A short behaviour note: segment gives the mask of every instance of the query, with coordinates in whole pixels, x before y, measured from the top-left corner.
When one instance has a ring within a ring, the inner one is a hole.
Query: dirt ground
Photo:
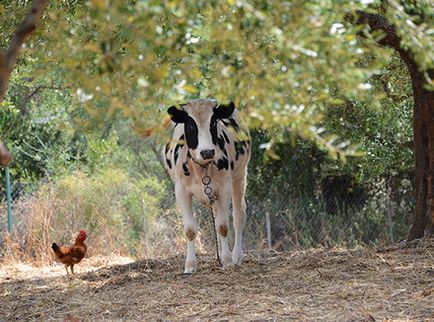
[[[64,268],[58,265],[47,267],[34,267],[21,264],[0,267],[0,321],[93,321],[97,320],[166,321],[180,320],[185,321],[291,321],[434,321],[434,242],[430,240],[414,248],[379,253],[374,248],[362,248],[351,250],[331,249],[319,249],[282,253],[248,253],[242,267],[221,271],[212,257],[204,255],[199,257],[198,273],[188,276],[182,274],[183,257],[161,260],[142,260],[95,258],[86,259],[76,270],[78,277],[71,281],[66,278]]]

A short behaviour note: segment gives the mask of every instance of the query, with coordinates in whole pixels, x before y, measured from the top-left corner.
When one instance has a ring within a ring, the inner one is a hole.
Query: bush
[[[76,171],[70,175],[63,176],[48,184],[41,185],[38,191],[30,198],[21,200],[15,204],[15,208],[16,236],[14,249],[15,256],[25,259],[47,260],[47,254],[51,254],[51,242],[56,241],[62,244],[70,244],[80,229],[87,229],[88,235],[89,255],[97,253],[104,255],[119,254],[137,255],[142,254],[147,255],[156,254],[161,238],[167,235],[166,231],[176,230],[179,225],[174,225],[164,220],[166,214],[163,213],[161,203],[166,192],[165,184],[150,176],[145,178],[134,178],[128,175],[123,169],[105,168],[93,176],[89,176],[80,171]],[[161,233],[162,228],[166,234]]]

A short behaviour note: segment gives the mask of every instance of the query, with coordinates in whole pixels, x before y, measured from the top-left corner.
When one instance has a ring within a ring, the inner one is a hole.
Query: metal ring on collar
[[[209,185],[211,181],[211,180],[210,176],[204,176],[202,179],[202,183],[205,185]]]
[[[207,195],[211,195],[212,193],[212,188],[208,186],[206,188],[205,186],[204,193]]]

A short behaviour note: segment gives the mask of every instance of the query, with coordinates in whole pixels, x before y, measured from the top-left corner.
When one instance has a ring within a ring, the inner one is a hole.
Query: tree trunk
[[[369,25],[371,32],[380,31],[384,33],[384,37],[377,41],[380,45],[392,48],[398,52],[408,68],[412,83],[414,103],[413,116],[413,128],[415,157],[416,179],[416,207],[411,228],[407,237],[408,241],[423,237],[425,233],[432,232],[434,220],[434,112],[434,92],[429,90],[425,86],[428,84],[424,73],[428,74],[431,80],[434,76],[434,70],[431,69],[424,72],[420,71],[418,66],[411,52],[402,47],[394,25],[391,25],[387,19],[381,15],[357,11],[355,16],[347,16],[346,18],[353,23],[361,25],[365,24]]]
[[[6,167],[9,163],[11,160],[11,156],[8,150],[4,144],[4,143],[0,141],[0,166]]]
[[[29,13],[22,23],[18,26],[10,42],[9,48],[6,50],[0,50],[0,102],[2,102],[6,93],[8,87],[10,75],[13,69],[18,53],[25,41],[32,33],[36,29],[36,25],[39,21],[43,12],[47,6],[49,0],[33,0]],[[10,162],[11,158],[10,154],[1,140],[0,143],[0,165],[5,166]]]
[[[418,70],[416,65],[410,62],[406,63],[411,76],[414,100],[413,123],[414,145],[416,168],[416,208],[411,228],[406,241],[409,241],[423,237],[425,233],[431,231],[434,220],[434,199],[433,190],[434,158],[434,92],[428,90],[423,87],[426,83],[423,73]]]

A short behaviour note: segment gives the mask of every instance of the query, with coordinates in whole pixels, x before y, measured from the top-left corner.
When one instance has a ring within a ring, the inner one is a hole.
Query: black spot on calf
[[[170,170],[172,167],[172,165],[170,160],[168,156],[168,155],[170,151],[169,146],[170,148],[170,144],[169,143],[165,145],[165,159],[166,163]]]
[[[184,145],[183,143],[179,143],[175,146],[174,153],[174,160],[176,165],[177,161],[177,160],[179,156],[179,149],[181,149]],[[179,139],[179,141],[183,141],[184,139],[184,135],[182,135]]]
[[[218,120],[222,120],[223,124],[225,124],[225,126],[231,122],[230,120],[234,120],[231,117],[231,116],[235,108],[234,102],[230,102],[230,104],[226,105],[221,104],[214,107],[213,109],[213,113],[211,117],[210,127],[210,131],[212,139],[213,144],[217,144],[218,137],[217,136],[217,128]],[[226,134],[224,134],[225,138],[227,139],[227,143],[229,143],[229,141]],[[224,121],[228,119],[230,119],[228,121]]]
[[[235,142],[236,160],[240,159],[239,158],[239,156],[245,154],[244,147],[248,145],[247,144],[246,141],[237,141]]]
[[[190,149],[196,149],[198,145],[198,129],[197,125],[193,119],[193,118],[188,115],[188,113],[181,109],[177,109],[177,108],[173,106],[169,108],[168,112],[173,122],[180,123],[184,124],[184,129],[185,137],[187,145]]]
[[[183,146],[179,144],[177,144],[174,151],[174,159],[175,165],[176,165],[179,155],[179,149]]]
[[[213,114],[211,117],[210,126],[210,130],[212,141],[214,145],[217,144],[217,121],[218,121],[217,117]]]
[[[168,142],[165,146],[165,154],[167,157],[167,152],[168,154],[170,144]]]
[[[227,127],[231,127],[237,132],[239,132],[240,128],[238,124],[233,118],[229,118],[229,119],[222,120],[222,121],[225,125]]]
[[[230,141],[229,138],[225,131],[222,131],[224,138],[227,144],[228,143],[229,145]]]
[[[224,157],[220,159],[214,164],[218,167],[218,171],[219,170],[225,169],[228,170],[229,166],[228,158]]]
[[[186,140],[187,146],[191,149],[196,149],[198,145],[198,129],[197,125],[194,120],[193,120],[190,116],[188,120],[184,125],[184,129]]]
[[[222,136],[219,136],[217,141],[218,143],[218,145],[221,150],[226,157],[228,156],[227,151],[225,147],[225,142]]]
[[[189,176],[190,174],[188,166],[188,163],[186,162],[185,161],[182,165],[182,166],[184,173],[185,176]]]
[[[213,110],[213,114],[219,119],[224,119],[231,118],[229,117],[233,114],[235,107],[235,106],[234,102],[231,101],[228,105],[220,104],[214,107]]]

